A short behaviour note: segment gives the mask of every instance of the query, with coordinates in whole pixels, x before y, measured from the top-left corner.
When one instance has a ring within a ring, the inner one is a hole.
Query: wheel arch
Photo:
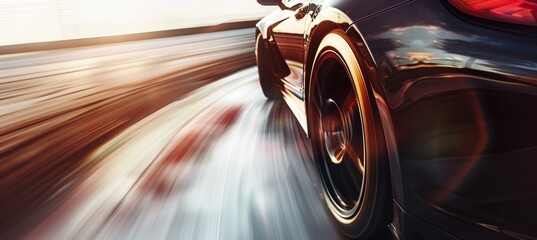
[[[343,24],[339,24],[328,19],[317,23],[313,26],[308,34],[308,41],[306,45],[306,51],[304,73],[304,89],[305,97],[306,117],[309,117],[309,107],[311,79],[311,74],[313,67],[313,63],[315,59],[316,52],[320,44],[323,39],[329,32],[339,29],[345,32],[345,27]],[[308,121],[308,136],[312,129]]]
[[[389,108],[385,101],[386,97],[384,89],[379,80],[379,75],[376,63],[367,45],[358,28],[350,22],[350,18],[348,22],[336,22],[329,19],[316,23],[309,34],[306,54],[304,81],[305,81],[305,98],[306,116],[309,118],[310,105],[309,107],[310,96],[311,76],[316,53],[321,42],[326,35],[332,31],[338,29],[342,30],[350,41],[351,46],[355,51],[356,56],[363,74],[370,87],[371,101],[375,113],[378,117],[379,124],[382,129],[380,129],[384,144],[389,167],[389,173],[392,184],[392,191],[393,197],[398,203],[403,204],[402,180],[401,169],[399,161],[398,153],[393,124]],[[312,130],[308,120],[308,133],[311,133]]]

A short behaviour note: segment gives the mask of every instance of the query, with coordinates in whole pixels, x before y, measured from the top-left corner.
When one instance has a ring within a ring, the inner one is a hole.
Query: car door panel
[[[300,1],[292,0],[284,3],[289,9],[283,10],[286,18],[272,28],[272,35],[274,39],[274,43],[290,71],[288,75],[282,76],[282,80],[284,80],[284,86],[288,86],[292,93],[301,99],[304,99],[303,88],[303,74],[302,74],[304,67],[304,35],[305,29],[311,19],[307,13],[309,10],[309,1]]]

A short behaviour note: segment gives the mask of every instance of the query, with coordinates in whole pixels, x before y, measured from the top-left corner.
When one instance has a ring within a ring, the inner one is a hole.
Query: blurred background
[[[228,22],[236,22],[259,19],[275,8],[264,7],[251,0],[228,0],[224,1],[214,0],[193,1],[189,0],[1,0],[0,5],[0,45],[6,45],[96,37],[195,27],[215,25]]]
[[[267,101],[260,90],[254,52],[255,40],[254,23],[275,8],[260,6],[253,0],[0,0],[0,239],[335,239],[340,238],[324,206],[308,140],[285,104],[278,101]]]

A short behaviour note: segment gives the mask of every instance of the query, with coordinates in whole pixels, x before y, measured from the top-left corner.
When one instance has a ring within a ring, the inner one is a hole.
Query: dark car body
[[[308,133],[307,112],[309,77],[316,47],[324,35],[333,28],[341,29],[352,39],[360,53],[360,62],[365,79],[371,84],[375,97],[375,106],[380,114],[388,152],[394,205],[394,218],[390,227],[395,237],[404,239],[537,239],[537,28],[476,18],[463,13],[444,0],[368,0],[300,1],[292,0],[256,24],[257,30],[268,43],[276,47],[269,49],[273,70],[282,80],[283,97],[303,127]]]

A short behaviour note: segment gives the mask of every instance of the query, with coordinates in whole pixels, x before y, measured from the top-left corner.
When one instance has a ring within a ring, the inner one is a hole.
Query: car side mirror
[[[268,6],[275,5],[280,5],[282,2],[282,0],[257,0],[257,1],[259,4]]]
[[[262,5],[268,6],[272,6],[276,5],[280,7],[282,10],[291,9],[286,6],[285,5],[282,0],[257,0],[258,3]]]

